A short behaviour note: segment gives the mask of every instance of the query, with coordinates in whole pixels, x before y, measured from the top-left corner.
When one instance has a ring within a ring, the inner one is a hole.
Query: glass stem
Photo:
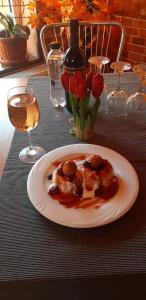
[[[140,93],[144,93],[144,78],[142,78],[141,81],[140,85],[139,90]]]
[[[102,73],[101,72],[101,65],[97,65],[96,70],[95,70],[97,73],[98,74]]]
[[[31,137],[30,132],[31,131],[28,131],[29,143],[29,150],[33,150],[33,146]]]
[[[120,91],[121,89],[121,76],[122,74],[120,70],[118,73],[118,79],[117,86],[117,90]]]

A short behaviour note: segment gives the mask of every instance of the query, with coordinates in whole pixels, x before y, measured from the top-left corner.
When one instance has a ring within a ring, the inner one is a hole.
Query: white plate
[[[100,226],[107,224],[116,220],[125,214],[132,206],[137,198],[139,187],[138,177],[132,165],[122,156],[118,153],[110,149],[101,146],[89,144],[74,144],[55,149],[45,155],[34,165],[29,174],[27,184],[28,195],[35,208],[44,216],[48,219],[57,223],[70,227],[84,228]],[[119,189],[114,197],[103,204],[99,209],[91,208],[82,209],[66,208],[57,201],[53,200],[47,193],[48,183],[47,177],[49,168],[54,160],[60,160],[70,159],[74,155],[80,154],[97,154],[108,160],[112,165],[114,169],[114,173],[118,176],[119,182]]]

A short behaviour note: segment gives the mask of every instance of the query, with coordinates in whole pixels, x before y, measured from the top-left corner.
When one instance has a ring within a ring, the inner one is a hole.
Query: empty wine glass
[[[100,73],[101,73],[101,70],[103,66],[109,63],[110,59],[108,57],[102,56],[91,56],[88,61],[90,65],[94,67],[94,71]]]
[[[140,85],[138,91],[128,97],[127,101],[128,115],[131,119],[132,118],[136,119],[136,122],[141,122],[142,120],[142,116],[146,116],[146,87],[145,89],[146,83],[146,64],[144,63],[140,63],[142,64],[138,64],[133,67],[133,71],[138,75],[140,81]]]
[[[117,84],[116,89],[115,89],[108,94],[107,99],[107,107],[106,111],[107,115],[109,113],[114,115],[115,116],[126,116],[127,114],[127,110],[126,112],[127,106],[126,108],[127,102],[127,98],[129,97],[129,93],[124,89],[123,88],[121,84],[121,80],[123,72],[131,69],[131,64],[127,62],[121,61],[117,61],[112,63],[111,63],[110,67],[116,72],[117,76]]]
[[[8,95],[8,114],[11,122],[14,127],[22,132],[25,131],[28,133],[29,141],[29,147],[25,148],[19,153],[19,157],[22,162],[29,163],[35,163],[39,158],[45,154],[45,153],[44,149],[38,146],[33,146],[31,138],[30,133],[31,130],[36,127],[40,119],[40,113],[38,104],[32,89],[24,86],[19,86],[13,88],[9,90]]]

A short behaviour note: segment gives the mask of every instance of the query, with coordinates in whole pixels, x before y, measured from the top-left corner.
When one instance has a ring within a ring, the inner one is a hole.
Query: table
[[[5,157],[2,162],[5,167],[0,185],[0,291],[1,299],[75,299],[134,299],[142,294],[145,299],[146,291],[145,285],[146,273],[146,204],[145,197],[146,187],[145,183],[146,155],[146,125],[141,128],[134,126],[125,121],[117,119],[108,119],[101,113],[97,119],[97,130],[95,139],[90,142],[114,149],[126,157],[132,164],[138,173],[140,184],[140,191],[136,203],[128,213],[116,222],[100,228],[86,229],[73,229],[57,225],[41,216],[33,207],[28,198],[26,188],[27,176],[32,166],[23,164],[18,160],[18,153],[28,142],[26,135],[18,132],[15,133],[7,161],[5,162],[13,133],[8,137],[4,147]],[[41,121],[38,127],[32,131],[33,141],[44,147],[48,151],[67,144],[80,143],[77,139],[69,134],[68,114],[60,110],[55,110],[51,105],[49,99],[49,87],[47,77],[28,79],[28,85],[32,85],[39,103],[41,111]],[[137,81],[133,74],[127,74],[126,85],[135,87]],[[6,134],[1,129],[1,142],[2,146]],[[109,75],[106,80],[113,82],[112,75]]]

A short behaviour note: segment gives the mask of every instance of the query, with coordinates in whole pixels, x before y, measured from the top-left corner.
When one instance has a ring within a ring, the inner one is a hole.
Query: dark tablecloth
[[[100,114],[97,119],[96,136],[90,143],[106,146],[117,151],[126,157],[136,169],[140,183],[140,190],[138,198],[131,210],[124,216],[115,222],[100,228],[84,229],[72,229],[58,225],[46,219],[35,210],[28,197],[26,185],[28,175],[32,165],[24,164],[19,161],[18,154],[20,150],[28,144],[27,134],[15,132],[13,141],[0,186],[0,299],[100,299],[133,299],[137,295],[146,295],[145,281],[146,277],[146,201],[145,197],[146,191],[146,125],[140,128],[122,119],[107,119]],[[47,152],[61,146],[82,142],[69,134],[70,125],[68,121],[69,114],[62,110],[56,110],[50,105],[48,79],[43,77],[30,79],[28,84],[32,85],[40,106],[41,114],[41,121],[37,128],[32,131],[32,138],[34,143],[43,146]]]

